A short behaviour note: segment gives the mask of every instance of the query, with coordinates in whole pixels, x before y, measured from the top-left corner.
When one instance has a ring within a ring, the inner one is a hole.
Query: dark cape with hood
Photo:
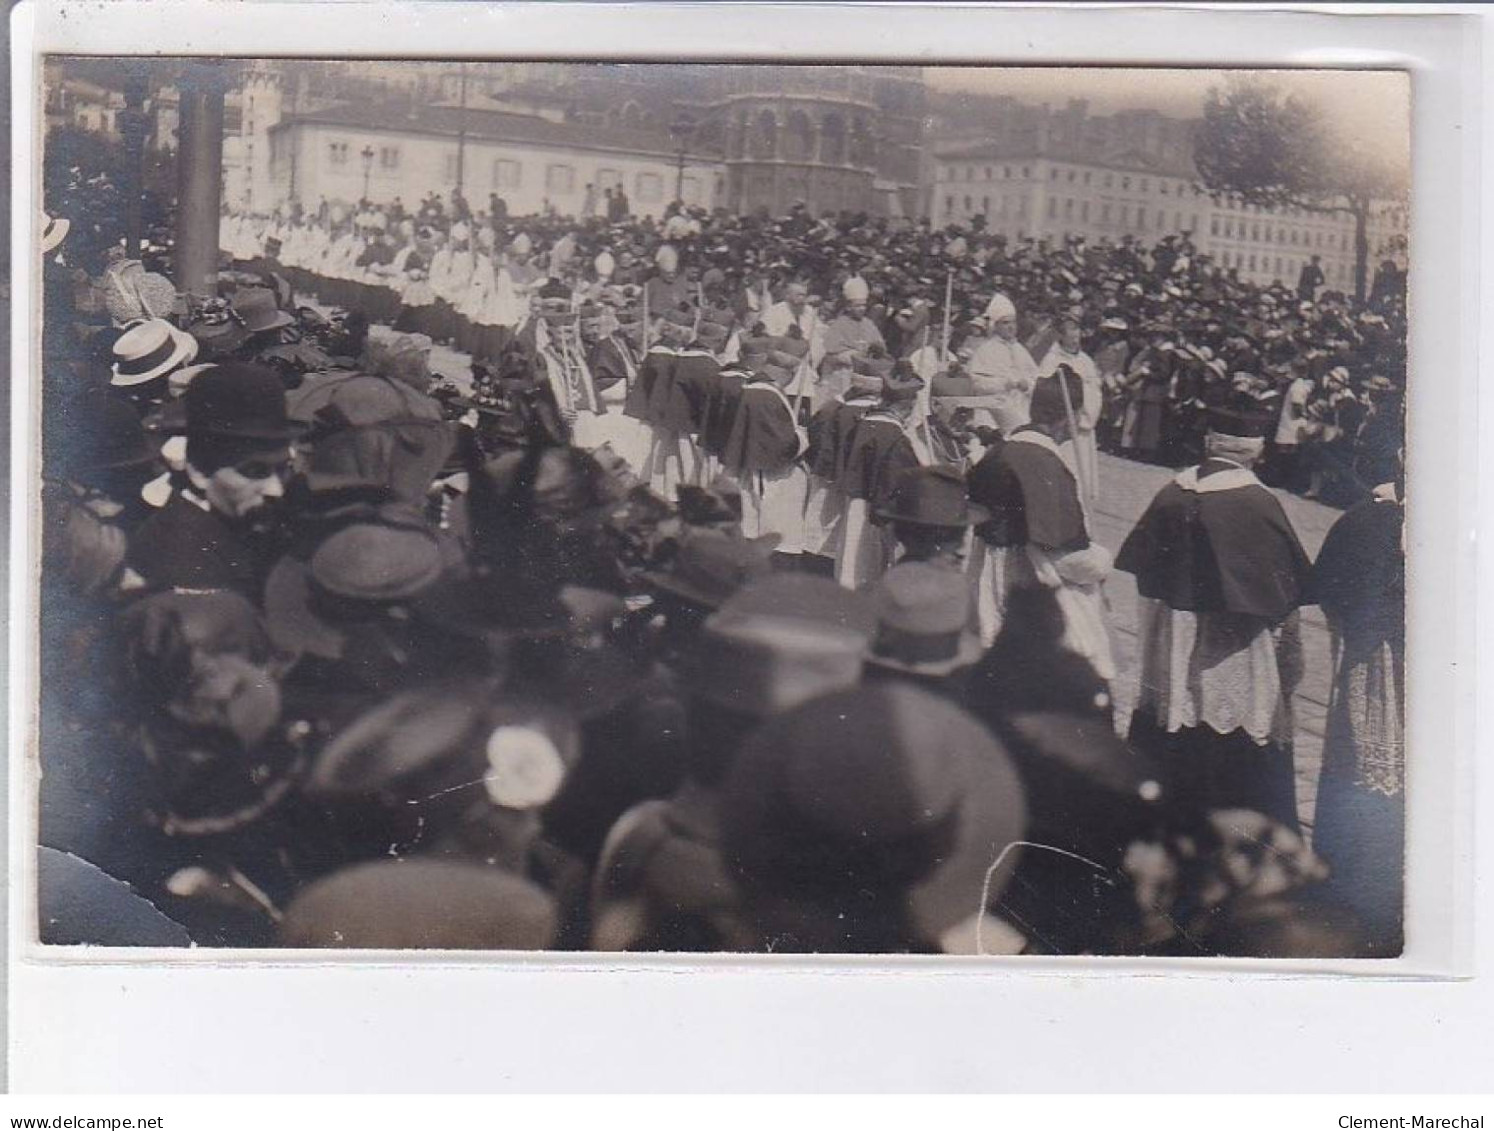
[[[588,366],[593,378],[594,387],[598,393],[620,381],[626,382],[631,393],[632,374],[636,371],[636,365],[632,364],[631,348],[617,338],[609,336],[598,341],[592,349],[588,358]]]
[[[844,471],[850,448],[850,439],[856,424],[874,405],[870,403],[848,403],[837,401],[824,407],[812,417],[808,427],[809,445],[806,463],[810,473],[826,481],[838,483]]]
[[[1311,563],[1275,495],[1253,479],[1246,485],[1211,491],[1188,490],[1175,481],[1162,488],[1125,541],[1117,557],[1115,568],[1135,575],[1139,593],[1175,609],[1203,613],[1230,612],[1278,622],[1304,602]]]
[[[661,385],[671,381],[677,358],[677,352],[659,344],[651,346],[638,368],[637,378],[630,387],[624,405],[624,414],[648,423],[654,423],[655,390]]]
[[[721,453],[722,465],[733,474],[756,473],[776,474],[789,468],[799,455],[800,447],[791,407],[782,392],[767,379],[746,381],[742,388],[732,427]]]
[[[751,378],[750,372],[740,364],[732,363],[722,367],[707,402],[704,422],[699,438],[700,447],[708,453],[719,458],[723,457],[728,442],[735,427],[736,417],[743,387]]]
[[[714,354],[700,346],[693,346],[679,354],[662,415],[658,420],[665,428],[682,435],[697,436],[704,430],[709,403],[719,377],[721,365]]]
[[[874,410],[868,412],[857,421],[848,442],[844,466],[839,478],[839,486],[847,498],[866,500],[874,514],[889,502],[895,481],[900,473],[920,466],[915,450],[901,423],[889,414]]]
[[[977,531],[989,545],[1006,547],[1033,544],[1046,551],[1061,552],[1084,549],[1090,542],[1074,476],[1057,454],[1035,444],[1005,441],[987,451],[968,477],[970,500],[989,509],[992,518]]]

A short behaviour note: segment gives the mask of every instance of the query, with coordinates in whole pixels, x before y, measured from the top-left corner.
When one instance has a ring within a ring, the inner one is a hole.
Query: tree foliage
[[[1383,161],[1330,131],[1314,106],[1262,79],[1233,79],[1210,90],[1205,103],[1203,120],[1195,138],[1194,160],[1202,183],[1213,195],[1267,208],[1294,207],[1316,212],[1349,214],[1356,220],[1356,291],[1363,296],[1368,251],[1366,229],[1373,202],[1401,194],[1405,189]]]

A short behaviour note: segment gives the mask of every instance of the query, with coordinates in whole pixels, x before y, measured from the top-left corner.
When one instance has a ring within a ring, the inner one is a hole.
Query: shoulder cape
[[[993,545],[1010,546],[1032,544],[1044,550],[1059,552],[1082,549],[1090,542],[1074,477],[1057,453],[1035,444],[1009,440],[989,450],[969,476],[970,500],[989,509],[993,519],[981,529],[981,536]]]
[[[674,351],[655,346],[651,348],[639,365],[637,378],[630,387],[625,403],[624,410],[627,415],[646,422],[654,422],[655,391],[662,382],[666,383],[671,377],[677,357]]]
[[[1313,567],[1304,603],[1317,603],[1332,620],[1355,634],[1367,634],[1377,640],[1394,640],[1404,635],[1405,609],[1405,561],[1402,543],[1403,508],[1398,502],[1370,499],[1356,505],[1339,518],[1330,530]]]
[[[848,404],[836,401],[824,407],[812,417],[808,427],[809,443],[807,466],[811,473],[826,481],[837,482],[842,474],[849,452],[849,439],[857,421],[870,409],[869,405]]]
[[[748,375],[744,369],[735,365],[729,365],[722,368],[707,402],[704,422],[699,441],[703,450],[718,457],[722,456],[733,430],[743,387]]]
[[[594,348],[589,360],[595,386],[598,391],[609,387],[620,381],[630,384],[637,369],[625,347],[611,336],[598,342]]]
[[[663,406],[663,415],[656,419],[667,429],[683,435],[698,435],[704,426],[708,401],[719,376],[720,364],[713,355],[699,350],[689,350],[681,353],[674,369],[668,397]]]
[[[894,481],[900,472],[920,466],[916,453],[910,440],[896,420],[874,413],[868,413],[856,422],[848,442],[845,463],[838,480],[839,486],[848,499],[865,499],[874,512],[889,501]]]
[[[743,384],[731,429],[721,453],[722,465],[733,474],[760,472],[776,473],[790,467],[799,454],[799,445],[791,408],[782,392],[768,381]]]
[[[1115,561],[1116,568],[1135,575],[1139,593],[1181,611],[1238,613],[1278,621],[1303,602],[1310,563],[1277,498],[1257,481],[1223,490],[1200,492],[1182,485],[1187,473],[1161,489],[1124,543]]]

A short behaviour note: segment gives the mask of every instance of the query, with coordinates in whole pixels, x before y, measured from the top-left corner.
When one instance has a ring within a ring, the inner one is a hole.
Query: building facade
[[[1354,218],[1347,213],[1267,208],[1214,199],[1198,185],[1192,161],[1192,123],[1142,111],[1093,118],[1078,99],[1059,111],[1001,100],[1006,111],[992,117],[991,137],[976,141],[948,138],[932,147],[928,161],[926,213],[936,226],[967,225],[979,215],[989,229],[1015,241],[1027,237],[1060,241],[1068,236],[1116,242],[1128,237],[1149,245],[1169,235],[1189,235],[1198,250],[1246,280],[1266,286],[1276,280],[1295,286],[1302,267],[1318,254],[1328,288],[1352,292],[1354,281]],[[1405,262],[1407,206],[1388,202],[1375,207],[1367,231],[1371,273],[1382,258]]]
[[[268,130],[270,190],[265,210],[294,201],[313,208],[321,201],[351,203],[363,198],[386,204],[397,197],[411,209],[433,191],[448,199],[457,185],[475,209],[485,209],[490,193],[498,193],[513,216],[553,211],[560,215],[582,216],[588,184],[594,187],[595,208],[601,212],[604,189],[623,187],[634,215],[660,217],[679,187],[687,204],[714,208],[724,188],[725,170],[717,163],[692,158],[682,167],[665,134],[617,128],[608,130],[535,116],[438,105],[410,107],[397,114],[378,106],[342,106],[287,116]]]

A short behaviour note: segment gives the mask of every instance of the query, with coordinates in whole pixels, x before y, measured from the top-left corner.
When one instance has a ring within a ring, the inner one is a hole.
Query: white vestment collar
[[[1242,466],[1233,466],[1200,479],[1197,467],[1190,467],[1179,474],[1174,481],[1180,488],[1191,493],[1204,494],[1244,488],[1250,486],[1261,486],[1260,482],[1253,472]]]
[[[1006,439],[1008,443],[1024,443],[1044,449],[1057,457],[1077,483],[1077,475],[1068,455],[1051,437],[1041,431],[1025,428],[1021,428]]]

